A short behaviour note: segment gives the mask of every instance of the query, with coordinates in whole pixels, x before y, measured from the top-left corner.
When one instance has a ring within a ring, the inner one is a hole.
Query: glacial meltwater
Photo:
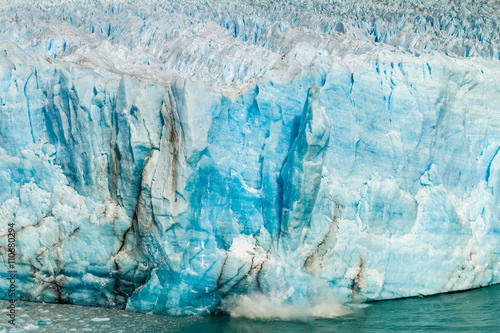
[[[271,319],[263,313],[260,318],[256,309],[247,308],[249,316],[240,311],[234,316],[222,315],[203,317],[172,317],[128,312],[115,309],[77,306],[71,305],[22,302],[18,303],[15,328],[7,324],[7,319],[3,318],[0,324],[0,332],[122,332],[126,333],[139,332],[172,332],[195,333],[212,332],[217,333],[228,332],[274,332],[279,333],[308,332],[384,332],[429,331],[452,332],[500,332],[500,284],[495,286],[457,293],[384,301],[365,304],[351,305],[346,308],[335,305],[327,318],[299,315],[292,309],[267,309],[266,313],[278,313],[281,317],[289,315],[286,320]],[[2,317],[6,314],[7,301],[0,301]],[[258,302],[252,306],[259,307]]]

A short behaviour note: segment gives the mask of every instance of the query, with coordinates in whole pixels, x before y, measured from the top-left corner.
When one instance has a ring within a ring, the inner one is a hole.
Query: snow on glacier
[[[105,306],[118,305],[130,310],[175,315],[208,314],[236,297],[245,301],[231,310],[238,311],[255,296],[258,303],[315,313],[331,300],[354,301],[379,300],[469,289],[500,282],[500,157],[500,75],[498,23],[500,8],[493,0],[480,5],[472,1],[336,1],[332,2],[198,1],[175,2],[85,1],[58,0],[47,2],[4,1],[0,18],[0,259],[0,275],[6,275],[7,223],[15,222],[17,233],[18,288],[20,299]],[[1,278],[0,289],[7,290],[7,279]]]

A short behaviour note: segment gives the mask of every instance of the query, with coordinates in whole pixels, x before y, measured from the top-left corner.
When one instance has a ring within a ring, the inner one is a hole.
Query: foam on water
[[[254,319],[304,321],[310,320],[314,318],[333,318],[351,313],[351,311],[348,306],[342,304],[340,298],[336,297],[331,297],[327,299],[313,301],[306,301],[296,304],[281,304],[274,302],[264,295],[259,293],[249,295],[239,295],[226,299],[223,303],[222,309],[229,313],[232,317],[240,317]]]

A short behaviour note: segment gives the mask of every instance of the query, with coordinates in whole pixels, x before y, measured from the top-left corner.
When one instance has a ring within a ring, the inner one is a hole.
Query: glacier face
[[[37,4],[9,1],[2,4],[0,43],[0,275],[7,275],[7,224],[14,222],[17,230],[18,289],[23,300],[123,306],[130,310],[175,315],[211,313],[224,299],[234,295],[262,293],[274,303],[311,303],[338,296],[345,301],[379,300],[468,289],[500,282],[500,156],[500,74],[496,15],[500,10],[494,3],[427,1],[414,2],[380,1],[294,2],[290,3],[189,1],[184,4],[155,2],[138,5],[130,1],[89,1],[86,5],[61,0]],[[0,290],[8,290],[7,279],[1,278]]]

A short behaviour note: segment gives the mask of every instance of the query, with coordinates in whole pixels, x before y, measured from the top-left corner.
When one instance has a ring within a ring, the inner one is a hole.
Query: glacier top
[[[97,0],[75,1],[66,0],[36,1],[7,0],[0,3],[0,41],[5,40],[15,43],[30,54],[37,54],[46,58],[57,58],[81,64],[97,71],[147,77],[166,83],[175,75],[203,81],[220,88],[245,86],[271,68],[282,58],[293,60],[299,56],[305,65],[329,65],[336,57],[349,58],[356,55],[371,53],[383,47],[386,52],[406,52],[416,56],[436,51],[455,57],[478,57],[498,61],[500,57],[500,37],[498,33],[500,7],[496,1],[447,1],[425,0],[409,1],[347,0],[325,1],[212,1],[173,1]]]

